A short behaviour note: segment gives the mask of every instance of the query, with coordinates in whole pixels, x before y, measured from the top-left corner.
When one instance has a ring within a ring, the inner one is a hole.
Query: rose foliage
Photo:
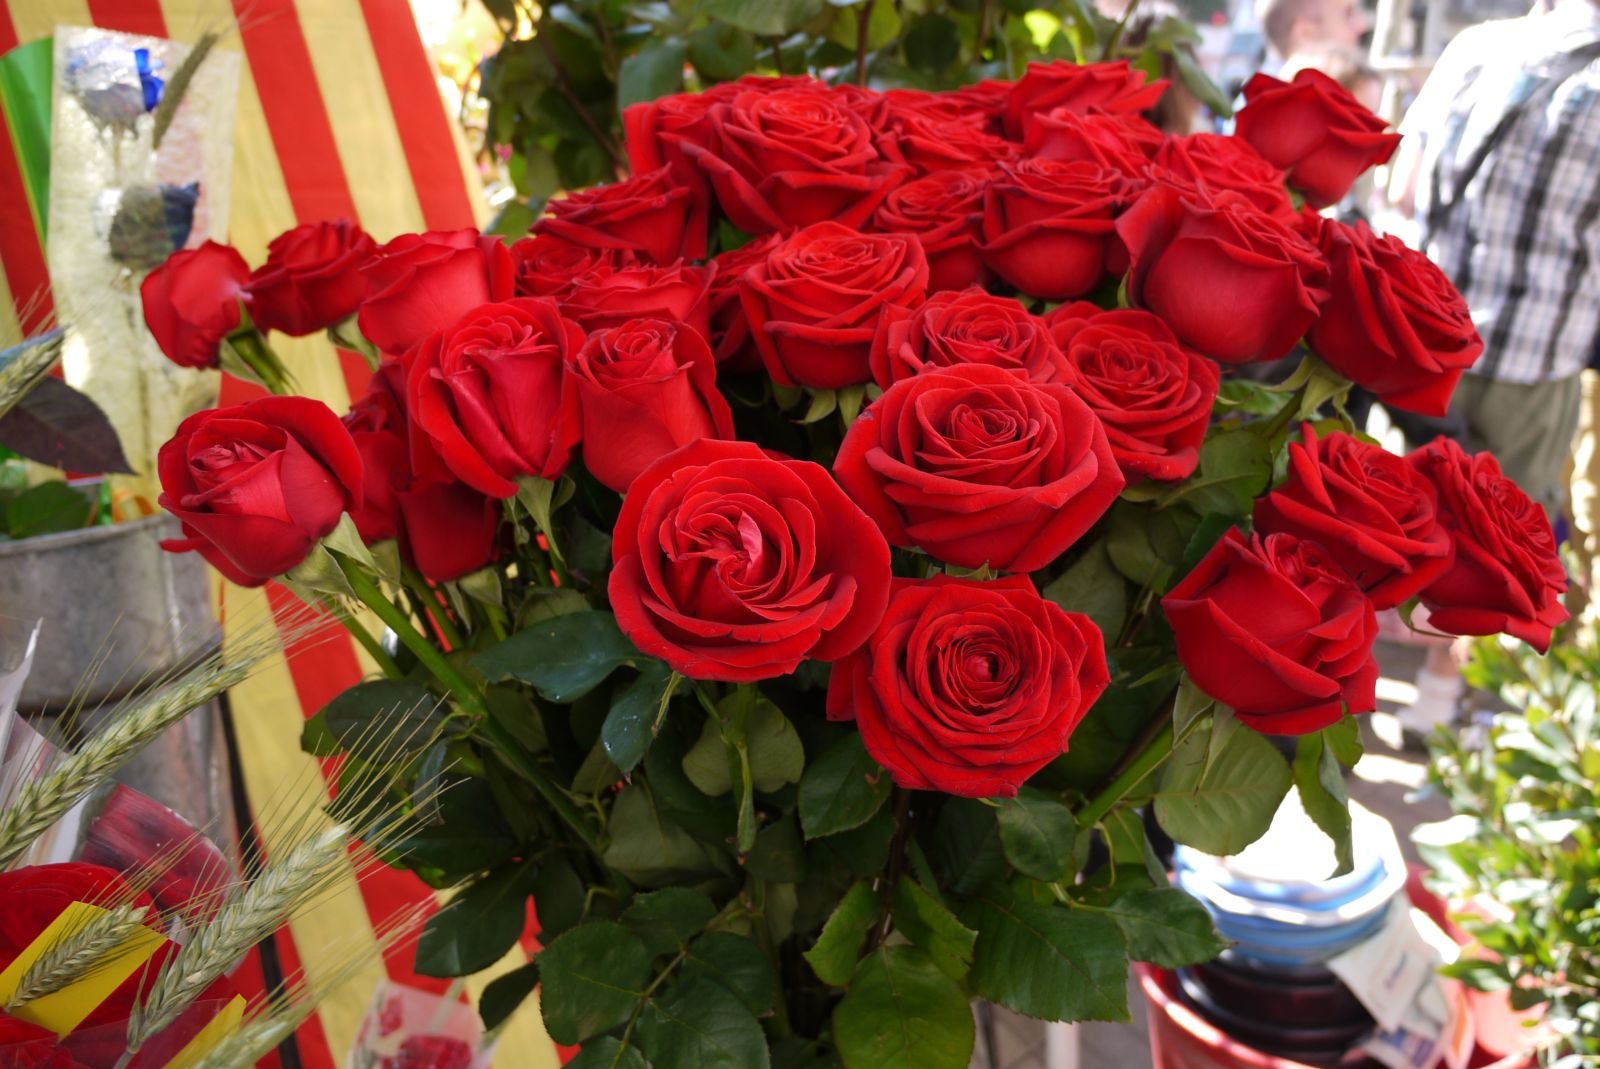
[[[455,895],[421,936],[417,968],[444,977],[484,970],[518,946],[530,898],[542,950],[483,997],[492,1024],[538,984],[545,1028],[590,1064],[676,1069],[781,1065],[961,1069],[973,1050],[970,998],[1052,1020],[1123,1019],[1129,960],[1176,967],[1220,948],[1204,909],[1169,885],[1144,836],[1145,806],[1176,841],[1232,853],[1262,834],[1291,784],[1348,858],[1342,767],[1360,755],[1352,717],[1375,708],[1377,612],[1423,603],[1436,627],[1548,644],[1566,585],[1546,518],[1492,461],[1437,442],[1401,459],[1356,432],[1337,403],[1353,378],[1396,404],[1437,412],[1481,347],[1458,293],[1407,249],[1290,207],[1331,201],[1392,146],[1335,86],[1254,87],[1236,138],[1168,137],[1141,117],[1164,90],[1129,63],[1055,63],[945,93],[832,86],[804,77],[746,78],[630,106],[623,117],[633,177],[567,196],[515,241],[458,230],[371,241],[349,227],[308,228],[274,242],[271,268],[207,290],[159,277],[145,289],[152,322],[179,324],[173,359],[202,363],[219,332],[326,327],[373,358],[377,373],[343,418],[308,397],[264,398],[192,416],[162,453],[163,504],[184,521],[183,541],[240,584],[278,579],[338,610],[364,601],[399,640],[386,648],[351,621],[386,676],[342,693],[306,727],[307,749],[384,769],[398,798],[446,784],[431,824],[392,859]],[[1331,110],[1362,136],[1355,158],[1297,134]],[[1312,349],[1282,386],[1255,385],[1240,367],[1290,356],[1305,338]],[[1292,765],[1264,736],[1297,736]]]

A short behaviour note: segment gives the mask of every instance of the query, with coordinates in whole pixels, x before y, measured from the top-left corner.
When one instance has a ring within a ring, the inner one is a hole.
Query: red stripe
[[[163,38],[167,37],[166,23],[159,0],[88,0],[87,4],[93,25],[104,29]]]
[[[426,226],[430,229],[456,229],[475,226],[473,209],[446,113],[436,86],[436,72],[421,41],[407,0],[360,0],[365,19]]]
[[[295,5],[293,0],[232,0],[240,33],[297,222],[304,223],[343,218],[359,222]],[[362,395],[371,372],[357,354],[340,353],[341,366],[351,397]]]
[[[19,42],[11,17],[7,0],[0,0],[0,55],[17,46]]]

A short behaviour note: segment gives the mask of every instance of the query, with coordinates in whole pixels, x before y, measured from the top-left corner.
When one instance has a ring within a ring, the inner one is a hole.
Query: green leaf
[[[755,42],[750,35],[725,22],[711,22],[688,37],[688,58],[702,78],[714,81],[730,81],[747,73],[755,66],[756,58]]]
[[[1186,572],[1193,569],[1237,522],[1236,518],[1218,513],[1213,513],[1204,517],[1188,543],[1184,555],[1184,568]]]
[[[1329,878],[1345,875],[1353,870],[1353,851],[1351,839],[1351,819],[1348,809],[1348,799],[1341,765],[1332,748],[1326,744],[1324,732],[1299,736],[1293,763],[1293,779],[1306,813],[1329,837],[1335,846],[1336,868]]]
[[[1072,867],[1075,835],[1075,819],[1067,807],[1030,788],[1023,788],[1016,798],[1000,801],[997,812],[1001,841],[1007,859],[1022,873],[1047,882],[1062,880]]]
[[[817,16],[824,8],[824,0],[700,0],[699,11],[703,14],[713,16],[749,32],[762,36],[785,36]]]
[[[678,39],[652,37],[637,52],[623,59],[617,77],[617,106],[619,111],[632,104],[651,101],[681,91],[683,84],[683,71],[687,50],[686,44]]]
[[[929,13],[916,16],[907,31],[902,44],[906,62],[915,68],[934,73],[944,70],[959,57],[961,45],[960,31],[954,20],[941,13]]]
[[[610,612],[588,611],[558,616],[527,627],[474,657],[473,665],[491,680],[514,679],[532,684],[546,700],[566,703],[584,696],[620,665],[642,661],[642,656],[622,634]]]
[[[900,34],[901,22],[894,4],[875,2],[868,14],[866,47],[870,50],[878,50],[893,40]],[[851,4],[849,0],[828,0],[839,8],[829,26],[826,35],[827,39],[851,51],[857,47],[860,18],[860,3]],[[846,426],[852,418],[846,418]]]
[[[539,982],[539,969],[537,963],[530,962],[497,978],[486,985],[478,1003],[479,1012],[485,1030],[492,1030],[498,1027],[511,1016],[533,991]]]
[[[332,757],[342,752],[342,747],[339,742],[328,729],[324,711],[321,711],[306,719],[302,727],[300,745],[303,752],[314,757]]]
[[[716,907],[707,895],[685,888],[668,888],[640,896],[622,913],[621,922],[638,937],[653,958],[685,949],[692,937],[706,927],[716,914]]]
[[[1206,108],[1219,118],[1230,118],[1233,114],[1232,103],[1199,65],[1192,52],[1185,48],[1176,48],[1170,53],[1176,64],[1179,80]]]
[[[1236,853],[1265,833],[1294,778],[1286,761],[1266,739],[1251,729],[1232,731],[1219,752],[1208,756],[1210,736],[1198,730],[1176,747],[1162,774],[1155,800],[1156,816],[1162,828],[1176,841],[1214,855],[1223,856]]]
[[[757,879],[778,883],[797,883],[805,878],[807,868],[804,842],[795,816],[788,815],[762,829],[757,835],[754,847],[744,858],[744,868]]]
[[[977,933],[965,926],[929,891],[903,874],[897,883],[893,906],[894,928],[910,941],[926,950],[941,971],[958,980],[967,975],[972,959]]]
[[[804,956],[820,980],[832,986],[841,987],[846,985],[855,969],[862,941],[881,915],[881,903],[866,881],[858,881],[846,893],[826,922],[815,944]]]
[[[514,947],[525,926],[528,873],[519,866],[507,866],[461,891],[427,921],[418,939],[414,967],[419,974],[438,977],[464,976],[488,968]]]
[[[650,956],[642,942],[619,923],[595,921],[570,930],[546,946],[537,959],[541,975],[541,1009],[547,1032],[556,1042],[570,1045],[604,1032],[624,1022],[632,1012],[649,978]]]
[[[11,501],[5,512],[9,538],[20,539],[84,528],[89,519],[92,507],[88,497],[63,482],[54,481],[41,483],[23,492]]]
[[[753,784],[758,791],[769,793],[801,779],[805,764],[804,747],[791,721],[771,702],[761,697],[753,708],[748,726],[747,741],[750,757],[750,773]]]
[[[1183,499],[1202,513],[1242,517],[1250,514],[1256,498],[1266,487],[1271,475],[1272,457],[1269,445],[1252,426],[1211,433],[1201,446],[1198,472],[1166,496],[1166,505]]]
[[[510,857],[516,846],[511,830],[507,827],[486,780],[471,778],[451,782],[438,798],[436,821],[425,824],[397,845],[396,851],[410,868],[433,868],[458,881],[472,874],[492,868]]]
[[[1126,581],[1113,565],[1105,541],[1096,541],[1086,553],[1060,576],[1043,588],[1041,595],[1067,611],[1082,613],[1090,617],[1103,634],[1114,641],[1127,615],[1128,594]]]
[[[1004,875],[1006,862],[995,809],[973,799],[953,798],[944,802],[936,826],[936,840],[948,890],[956,894],[967,894]]]
[[[893,787],[889,776],[867,753],[859,734],[852,732],[827,749],[806,768],[800,781],[798,808],[802,827],[808,840],[859,827],[872,817],[884,803]]]
[[[617,695],[602,727],[601,735],[606,753],[615,766],[624,774],[631,773],[644,756],[654,738],[659,714],[663,711],[662,704],[674,682],[674,674],[661,662],[652,659],[643,662],[640,675]]]
[[[685,981],[694,976],[703,976],[719,984],[743,1003],[753,1013],[762,1014],[771,1008],[777,995],[777,978],[772,963],[757,945],[749,939],[727,932],[709,932],[694,941],[682,966],[681,979]]]
[[[685,978],[673,984],[662,997],[653,1000],[638,1021],[639,1043],[655,1069],[768,1069],[770,1055],[762,1028],[750,1010],[722,985],[702,974]]]
[[[966,995],[953,979],[940,970],[926,952],[910,946],[880,947],[863,962],[847,994],[834,1011],[834,1038],[846,1069],[966,1069],[975,1045],[975,1026]]]
[[[570,861],[558,854],[541,863],[533,882],[532,892],[536,916],[539,923],[541,940],[547,943],[553,938],[578,924],[582,920],[586,898],[586,888]]]
[[[1341,765],[1346,768],[1353,768],[1364,754],[1359,723],[1355,716],[1346,713],[1338,722],[1322,731],[1323,739]],[[1600,777],[1591,774],[1591,779]]]
[[[645,1060],[636,1047],[623,1045],[617,1038],[610,1036],[598,1036],[584,1043],[578,1055],[565,1065],[565,1069],[647,1069]]]
[[[970,982],[975,993],[1025,1015],[1052,1021],[1129,1021],[1126,997],[1127,973],[1127,945],[1117,923],[1105,914],[1021,901],[1001,888],[983,891],[962,915],[979,932]]]
[[[639,885],[654,886],[715,872],[719,867],[707,846],[693,838],[679,825],[665,817],[657,808],[644,785],[637,783],[624,787],[614,802],[609,824],[610,842],[602,858],[603,863]]]
[[[719,797],[728,793],[732,788],[732,775],[729,765],[728,748],[722,737],[718,723],[708,717],[703,723],[700,737],[683,758],[682,767],[684,774],[697,790],[711,797]]]
[[[1217,934],[1209,914],[1201,904],[1183,891],[1173,888],[1155,888],[1132,892],[1117,899],[1106,910],[1126,936],[1130,958],[1169,969],[1211,960],[1230,944]]]

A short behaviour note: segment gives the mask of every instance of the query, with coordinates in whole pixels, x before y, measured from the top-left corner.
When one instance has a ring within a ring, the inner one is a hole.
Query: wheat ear
[[[98,914],[61,937],[25,971],[13,995],[3,1007],[8,1012],[35,999],[58,991],[79,979],[108,959],[115,960],[115,952],[133,931],[141,926],[149,911],[148,907],[125,904]]]
[[[59,357],[63,333],[59,328],[27,339],[16,345],[0,351],[0,416],[3,416],[19,403],[48,372]]]

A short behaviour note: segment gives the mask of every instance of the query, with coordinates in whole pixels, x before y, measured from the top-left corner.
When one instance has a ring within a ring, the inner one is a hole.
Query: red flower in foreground
[[[252,319],[262,331],[276,330],[292,336],[305,336],[334,325],[354,314],[368,291],[362,268],[377,245],[371,237],[347,220],[302,225],[276,237],[269,245],[267,262],[251,274],[246,288],[250,295]]]
[[[1338,82],[1315,69],[1304,69],[1289,84],[1259,72],[1243,87],[1246,104],[1237,115],[1235,136],[1249,144],[1272,164],[1287,171],[1290,184],[1303,193],[1308,204],[1319,209],[1339,202],[1364,171],[1388,160],[1400,142],[1400,134],[1387,132],[1387,124],[1361,104]]]
[[[208,240],[196,249],[177,251],[145,278],[140,287],[144,321],[161,350],[170,360],[182,366],[200,368],[217,366],[221,341],[241,324],[240,302],[249,278],[249,267],[237,250]]]

